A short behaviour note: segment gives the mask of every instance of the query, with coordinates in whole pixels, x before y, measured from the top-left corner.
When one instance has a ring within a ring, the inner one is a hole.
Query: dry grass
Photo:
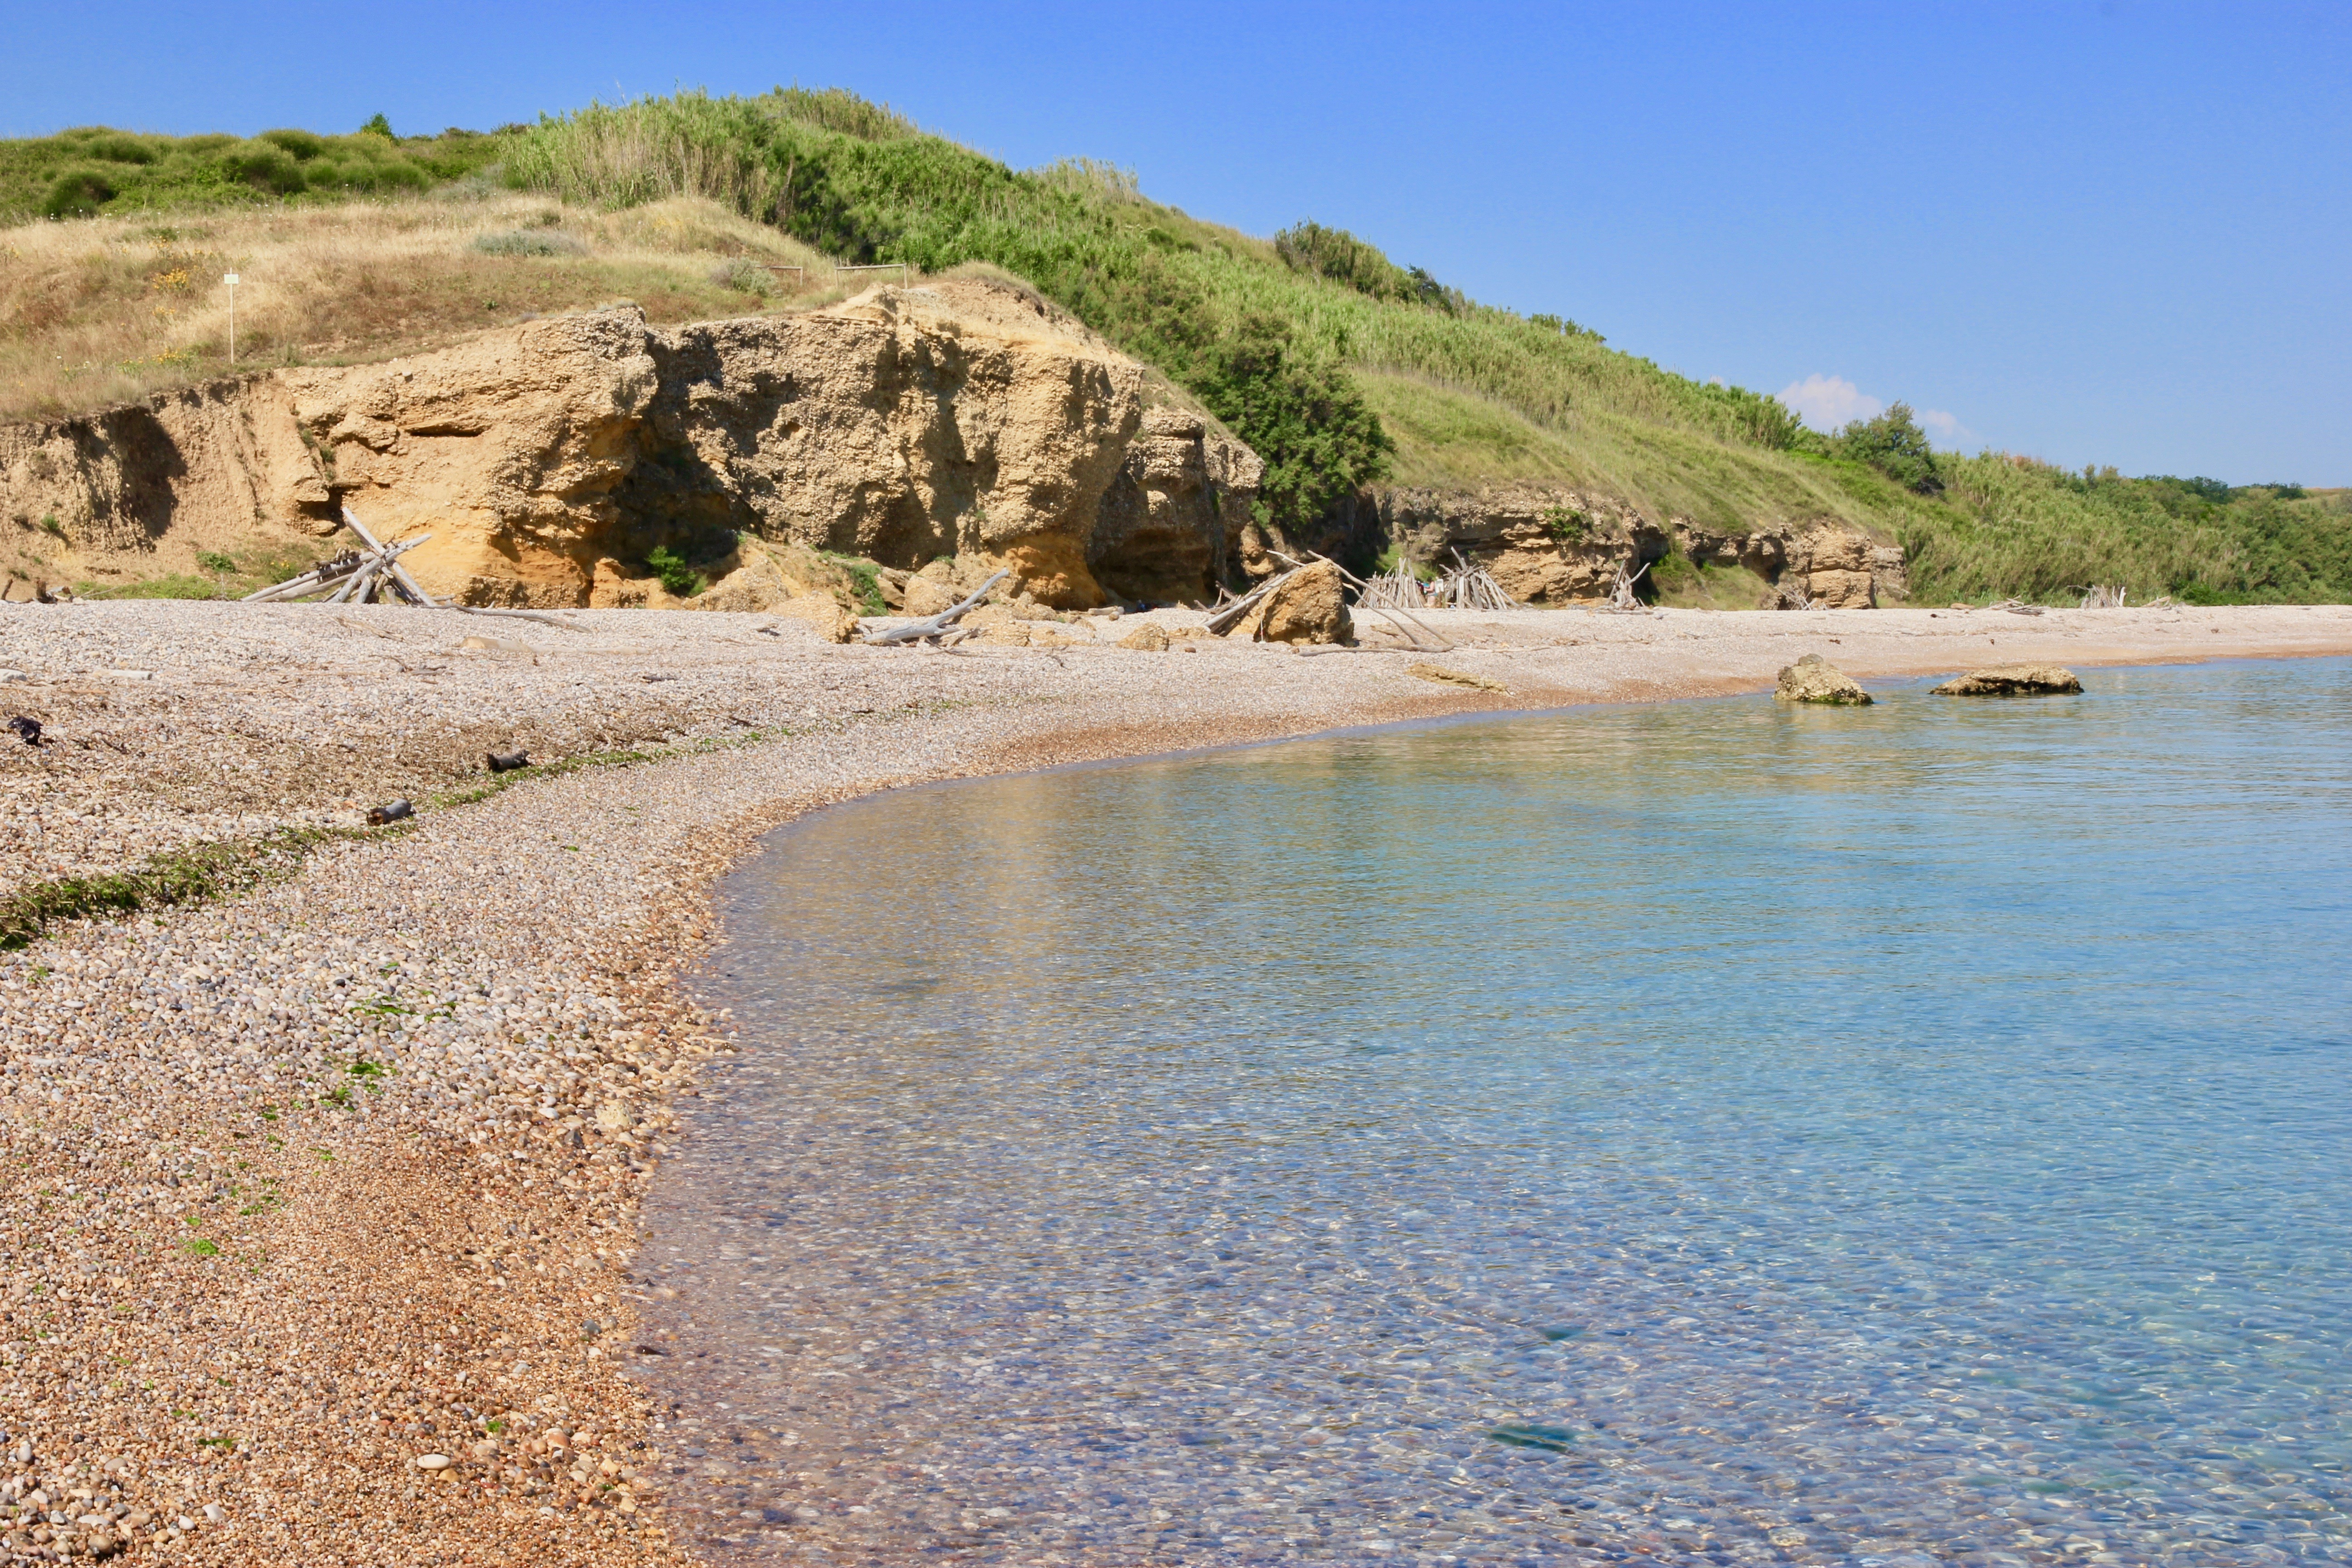
[[[229,310],[223,273],[236,272],[236,368],[360,362],[427,349],[465,332],[548,313],[630,298],[657,324],[809,308],[842,298],[872,279],[836,272],[829,258],[707,200],[683,196],[614,214],[570,208],[544,196],[475,194],[189,215],[163,224],[150,217],[30,223],[0,231],[0,421],[54,416],[115,405],[227,373]],[[743,262],[802,266],[801,278]]]

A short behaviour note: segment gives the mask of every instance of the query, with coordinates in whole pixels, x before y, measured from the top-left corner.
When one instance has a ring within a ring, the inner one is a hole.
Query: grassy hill
[[[1019,172],[845,93],[782,89],[750,100],[688,94],[588,110],[486,135],[153,139],[93,130],[0,146],[0,216],[34,220],[0,241],[0,400],[16,410],[73,400],[69,387],[34,392],[53,305],[26,309],[24,235],[122,234],[165,213],[276,214],[291,223],[314,207],[457,211],[524,190],[546,203],[531,221],[582,246],[576,253],[433,255],[451,300],[482,293],[494,309],[425,310],[338,352],[385,352],[423,316],[438,330],[484,323],[530,287],[540,310],[599,286],[638,295],[642,284],[610,250],[634,214],[723,207],[741,222],[710,254],[773,249],[772,259],[908,262],[926,273],[982,262],[1016,273],[1188,389],[1266,457],[1268,521],[1307,531],[1349,490],[1378,481],[1468,488],[1508,479],[1599,489],[1718,531],[1835,520],[1901,539],[1922,598],[2058,597],[2095,582],[2205,601],[2352,598],[2352,498],[2295,489],[2073,473],[1999,454],[1927,455],[1913,431],[1885,426],[1823,438],[1769,396],[1675,375],[1563,318],[1486,308],[1351,236],[1305,223],[1271,239],[1248,237],[1149,200],[1124,173],[1082,160]],[[736,313],[747,301],[682,276],[664,310]],[[193,334],[182,374],[212,365],[209,336]],[[317,346],[294,331],[268,351],[296,357]],[[39,219],[103,214],[115,228]],[[333,293],[324,261],[315,296]]]

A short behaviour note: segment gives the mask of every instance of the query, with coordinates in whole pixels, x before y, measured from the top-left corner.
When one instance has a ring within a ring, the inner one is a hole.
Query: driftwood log
[[[1009,570],[999,570],[964,600],[927,619],[870,634],[866,640],[871,645],[887,646],[919,641],[948,633],[961,617],[981,604],[998,583],[1010,576]]]
[[[593,629],[553,613],[516,609],[460,605],[452,604],[445,604],[439,606],[475,616],[521,619],[572,631],[584,632]]]

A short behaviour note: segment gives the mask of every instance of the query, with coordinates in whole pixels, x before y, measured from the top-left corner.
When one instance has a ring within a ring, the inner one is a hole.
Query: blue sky
[[[291,5],[274,0],[199,6],[0,2],[0,135],[99,122],[175,132],[293,125],[343,131],[382,110],[403,132],[499,122],[677,85],[753,92],[781,82],[847,87],[1023,167],[1079,153],[1133,167],[1155,197],[1261,235],[1304,217],[1349,228],[1490,303],[1564,313],[1674,370],[1791,395],[1822,420],[1900,397],[1932,415],[1942,444],[2252,482],[2352,484],[2352,5],[2161,5],[2129,0],[1978,5],[1044,6],[811,4]]]

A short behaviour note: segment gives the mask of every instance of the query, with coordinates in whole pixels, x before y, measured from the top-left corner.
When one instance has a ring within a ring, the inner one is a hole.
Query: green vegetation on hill
[[[0,146],[0,212],[20,216],[273,199],[320,200],[488,175],[580,205],[617,211],[676,196],[706,196],[845,261],[904,261],[929,273],[982,263],[1024,277],[1110,340],[1187,388],[1267,459],[1266,521],[1308,531],[1350,490],[1375,481],[1463,488],[1517,479],[1604,490],[1652,513],[1724,531],[1836,521],[1898,538],[1911,552],[1920,597],[2061,597],[2096,583],[2210,601],[2352,598],[2352,508],[2343,494],[2064,471],[1997,454],[1935,454],[1902,405],[1829,437],[1809,431],[1774,397],[1674,374],[1562,317],[1488,308],[1349,233],[1306,222],[1263,241],[1145,198],[1131,174],[1082,159],[1019,172],[845,92],[781,89],[751,99],[693,93],[588,109],[488,135],[394,140],[380,122],[355,136],[164,139],[92,130]]]
[[[436,137],[394,138],[380,115],[361,133],[335,136],[298,130],[272,130],[250,139],[217,134],[176,138],[90,126],[37,140],[0,142],[0,222],[39,216],[58,218],[268,200],[340,200],[357,195],[420,191],[474,174],[497,159],[504,138],[452,129]]]

